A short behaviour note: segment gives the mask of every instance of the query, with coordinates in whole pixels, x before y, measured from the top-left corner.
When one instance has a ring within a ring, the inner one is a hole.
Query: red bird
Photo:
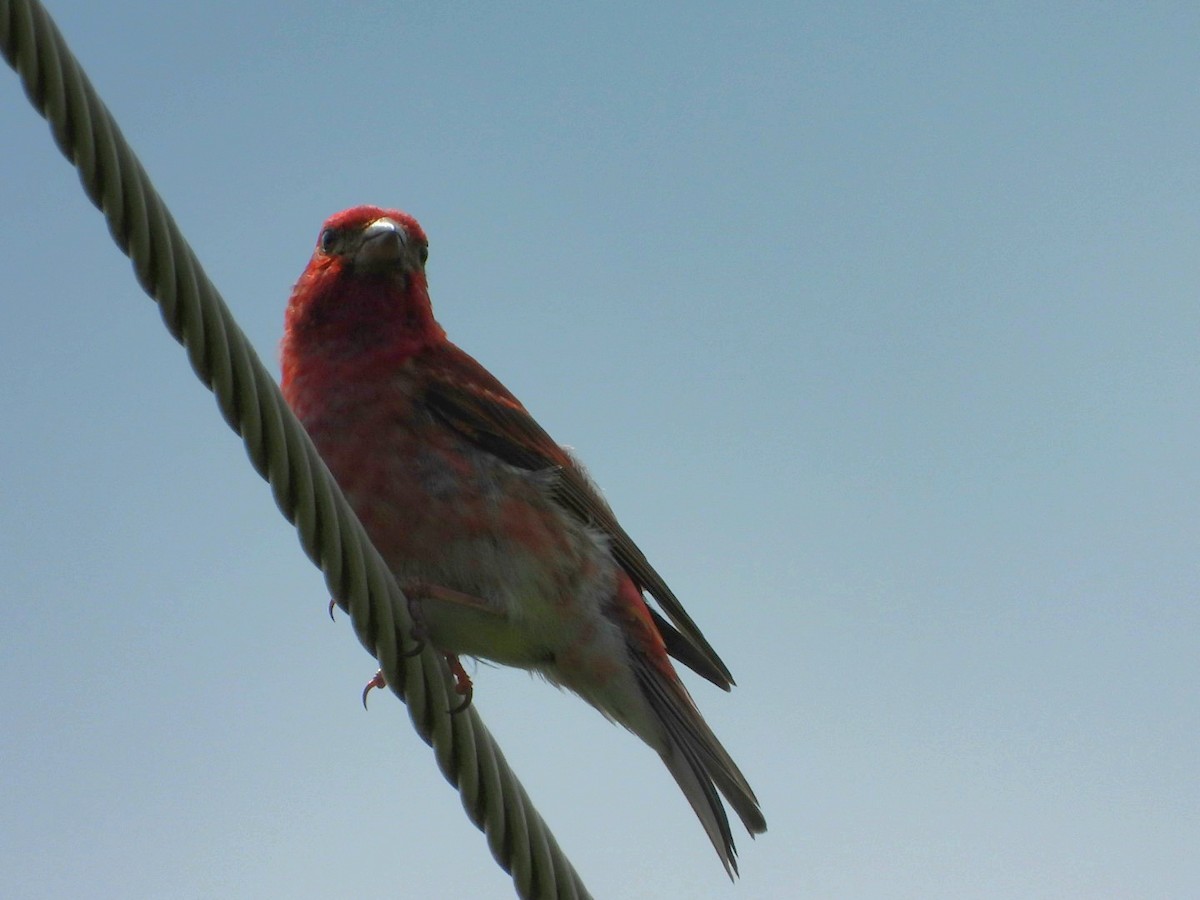
[[[699,713],[672,665],[671,656],[726,691],[733,683],[730,673],[658,573],[621,526],[578,462],[540,427],[516,398],[480,364],[448,340],[431,309],[426,276],[427,240],[417,221],[402,212],[366,206],[342,211],[324,223],[313,255],[290,297],[282,346],[283,393],[411,601],[423,635],[452,660],[463,654],[533,671],[574,692],[657,751],[685,794],[731,876],[737,871],[735,846],[719,790],[753,836],[767,826],[753,790]],[[648,606],[643,591],[655,597],[663,615]]]

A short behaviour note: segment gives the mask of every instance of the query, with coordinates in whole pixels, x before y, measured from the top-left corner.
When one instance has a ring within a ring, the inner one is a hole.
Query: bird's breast
[[[452,620],[434,640],[443,649],[529,667],[552,658],[590,629],[615,590],[616,568],[605,541],[557,505],[549,490],[551,474],[519,470],[473,444],[432,415],[420,400],[419,384],[403,370],[390,379],[372,384],[346,385],[330,395],[317,391],[293,404],[330,469],[382,556],[400,579],[420,579],[486,600],[501,613],[496,621],[473,619],[458,630]]]

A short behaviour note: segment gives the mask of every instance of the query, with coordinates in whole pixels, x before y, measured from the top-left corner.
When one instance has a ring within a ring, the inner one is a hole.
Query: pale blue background
[[[699,704],[759,792],[772,830],[756,842],[741,837],[743,883],[731,888],[683,798],[654,755],[580,703],[518,673],[475,668],[477,705],[597,897],[1200,897],[1200,606],[1200,414],[1200,6],[1185,4],[742,5],[90,3],[60,1],[52,11],[236,315],[273,371],[285,300],[326,215],[361,201],[405,207],[428,229],[434,305],[451,336],[502,377],[552,433],[581,452],[618,512],[730,665],[741,686],[728,696],[692,679]],[[4,252],[0,466],[0,893],[3,897],[509,897],[510,889],[396,701],[381,694],[364,714],[357,693],[374,669],[342,617],[329,623],[324,585],[134,278],[11,74],[0,77],[0,230]]]

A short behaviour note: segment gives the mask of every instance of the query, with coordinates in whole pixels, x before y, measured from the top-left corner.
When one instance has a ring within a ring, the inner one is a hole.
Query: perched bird
[[[753,790],[699,713],[671,663],[670,656],[726,691],[733,677],[662,579],[626,532],[578,462],[540,427],[512,393],[470,356],[449,341],[432,313],[426,276],[428,241],[415,219],[399,211],[363,206],[340,212],[324,222],[316,247],[289,300],[282,348],[283,392],[413,605],[423,636],[453,661],[461,654],[530,670],[576,693],[610,719],[623,725],[658,752],[686,796],[731,876],[737,872],[735,846],[719,790],[753,836],[767,826]],[[643,591],[653,596],[662,613],[648,606]]]

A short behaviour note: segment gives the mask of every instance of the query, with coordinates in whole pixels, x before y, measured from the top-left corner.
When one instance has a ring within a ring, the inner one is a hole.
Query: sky
[[[406,209],[426,228],[434,309],[452,338],[503,380],[557,439],[576,448],[622,520],[735,674],[731,695],[687,679],[703,713],[759,793],[770,831],[738,838],[742,880],[731,886],[683,797],[654,753],[579,701],[517,671],[471,664],[477,707],[562,845],[597,898],[1180,898],[1200,895],[1200,664],[1200,413],[1200,113],[1200,8],[1190,4],[513,4],[325,3],[99,4],[58,0],[49,8],[246,334],[274,372],[285,302],[328,214],[362,202]],[[0,897],[511,897],[511,887],[393,696],[377,693],[364,713],[358,693],[375,668],[342,615],[330,623],[325,586],[80,188],[13,74],[0,77],[0,231],[6,255],[0,340],[0,557],[5,597],[0,656]]]

